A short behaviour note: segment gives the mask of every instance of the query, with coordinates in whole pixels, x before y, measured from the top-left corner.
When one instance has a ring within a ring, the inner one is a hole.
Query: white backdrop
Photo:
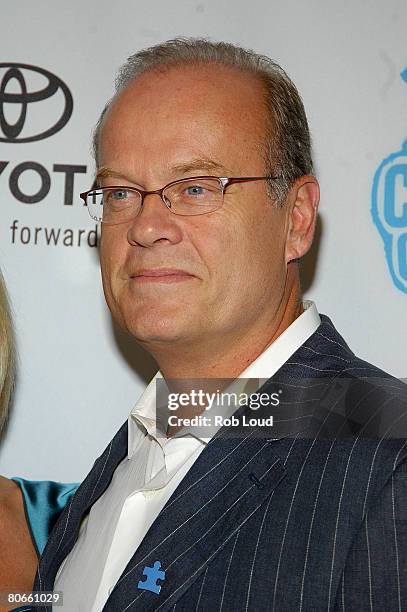
[[[338,1],[210,0],[106,1],[4,0],[0,28],[0,262],[13,303],[20,361],[16,395],[10,422],[0,448],[0,471],[6,475],[73,481],[81,479],[128,414],[153,371],[152,363],[113,327],[102,294],[94,225],[79,201],[78,193],[92,185],[93,167],[90,151],[90,133],[105,102],[112,95],[115,72],[127,56],[139,49],[175,36],[208,36],[234,42],[271,56],[286,69],[300,90],[309,118],[322,197],[318,238],[305,269],[306,293],[334,322],[356,352],[399,377],[407,378],[407,152],[399,153],[407,136],[407,72],[407,49],[406,45],[407,7],[405,0]],[[69,97],[58,80],[20,66],[25,63],[51,73],[68,86],[73,98],[73,113],[61,129],[49,137],[23,142],[53,127],[69,108]],[[25,88],[27,104],[25,118],[21,95]],[[392,154],[397,154],[379,171],[380,163]],[[318,253],[314,274],[309,274]]]

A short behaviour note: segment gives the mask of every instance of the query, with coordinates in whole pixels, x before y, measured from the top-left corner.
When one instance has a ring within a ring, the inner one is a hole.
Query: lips
[[[162,269],[149,269],[141,270],[131,275],[133,279],[141,276],[148,277],[174,276],[192,276],[184,270],[176,269],[160,268]]]
[[[130,275],[130,278],[138,282],[155,282],[174,282],[188,279],[194,276],[182,269],[162,268],[158,268],[156,269],[142,269]]]

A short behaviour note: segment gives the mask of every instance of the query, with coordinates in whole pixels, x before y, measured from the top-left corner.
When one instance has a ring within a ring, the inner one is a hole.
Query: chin
[[[135,315],[130,318],[124,318],[124,325],[127,331],[139,342],[145,344],[152,342],[169,341],[174,342],[180,339],[184,334],[186,330],[185,322],[178,320],[174,317],[168,316],[168,313],[161,313],[161,315],[156,312],[151,312]]]

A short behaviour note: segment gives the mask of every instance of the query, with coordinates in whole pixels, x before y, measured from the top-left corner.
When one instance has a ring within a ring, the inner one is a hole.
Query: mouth
[[[149,283],[167,283],[165,284],[181,282],[194,278],[194,276],[183,270],[179,269],[159,268],[161,269],[144,269],[140,270],[135,273],[130,275],[130,279],[138,284]]]

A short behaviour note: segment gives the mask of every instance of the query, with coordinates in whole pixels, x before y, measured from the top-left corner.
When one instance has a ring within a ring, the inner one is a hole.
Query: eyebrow
[[[171,174],[178,175],[183,175],[194,171],[201,172],[209,172],[214,171],[223,174],[231,174],[231,171],[221,164],[208,158],[192,158],[194,159],[172,165],[168,167]],[[106,166],[101,166],[97,172],[95,180],[96,182],[103,178],[112,177],[126,180],[126,181],[130,180],[127,176]]]
[[[176,173],[187,173],[193,171],[199,171],[203,170],[206,171],[229,172],[223,165],[215,161],[208,158],[195,158],[186,162],[172,165],[171,170]]]
[[[110,176],[126,179],[127,181],[127,177],[124,175],[106,166],[101,166],[97,171],[95,179],[95,183],[99,181],[99,179],[106,178]]]

